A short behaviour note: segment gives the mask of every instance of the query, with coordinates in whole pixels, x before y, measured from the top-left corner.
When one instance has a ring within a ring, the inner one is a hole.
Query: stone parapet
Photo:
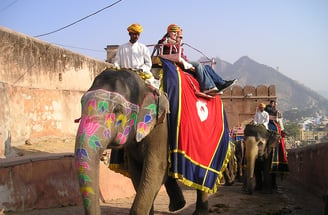
[[[0,160],[0,209],[7,211],[28,211],[33,209],[52,208],[67,206],[82,205],[82,199],[80,195],[76,168],[74,162],[74,158],[72,153],[63,153],[59,154],[47,154],[34,156],[9,158]],[[115,199],[131,197],[135,194],[133,186],[130,179],[120,174],[112,172],[102,163],[100,163],[100,184],[101,200],[105,202]]]
[[[301,148],[288,150],[288,163],[290,171],[288,178],[300,184],[305,188],[320,197],[326,196],[327,199],[328,197],[328,142],[324,143],[309,145]]]
[[[275,100],[277,99],[274,85],[267,86],[263,85],[260,85],[256,87],[247,85],[249,86],[242,87],[238,85],[234,85],[231,89],[226,89],[221,97],[226,113],[228,121],[229,126],[231,129],[239,126],[243,126],[253,120],[255,114],[259,103],[263,103],[268,104],[270,100]]]

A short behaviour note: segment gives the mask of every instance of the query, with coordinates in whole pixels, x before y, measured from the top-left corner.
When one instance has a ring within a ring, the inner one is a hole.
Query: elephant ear
[[[148,93],[145,98],[141,107],[139,111],[138,116],[136,135],[136,141],[139,142],[145,138],[152,130],[156,125],[156,124],[165,122],[167,112],[168,112],[169,108],[169,104],[168,100],[166,96],[162,94],[159,96],[155,95],[157,94]]]

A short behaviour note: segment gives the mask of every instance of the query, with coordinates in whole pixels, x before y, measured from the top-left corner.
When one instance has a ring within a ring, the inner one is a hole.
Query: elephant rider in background
[[[182,68],[188,72],[195,76],[195,77],[199,83],[201,92],[203,93],[198,94],[201,96],[205,94],[210,96],[214,96],[222,93],[222,91],[235,83],[237,79],[227,81],[222,79],[209,65],[204,65],[198,62],[191,61],[193,62],[188,61],[187,56],[183,52],[183,48],[181,48],[181,60]],[[159,44],[165,44],[163,54],[169,54],[170,49],[172,54],[178,53],[180,45],[182,45],[183,33],[181,28],[175,24],[170,24],[167,29],[167,33],[164,36],[159,42]],[[172,48],[169,47],[172,46]]]
[[[286,134],[283,130],[282,120],[278,120],[281,119],[281,115],[279,111],[277,109],[277,104],[275,100],[270,100],[270,104],[266,105],[265,112],[266,110],[269,114],[269,126],[268,124],[269,130],[275,131],[280,134],[281,138],[280,141],[275,148],[273,152],[273,157],[271,170],[273,173],[285,173],[289,172],[287,156],[284,140]],[[275,174],[272,175],[273,185],[275,189],[276,187],[276,179]]]
[[[159,81],[155,79],[153,75],[150,70],[151,70],[152,63],[149,50],[146,46],[138,41],[138,40],[143,29],[141,25],[136,23],[131,25],[127,28],[128,34],[129,32],[130,39],[127,43],[120,45],[116,54],[114,61],[114,65],[118,68],[123,68],[135,70],[140,72],[140,76],[144,79],[146,83],[158,89],[159,87]]]
[[[282,115],[281,114],[277,109],[277,105],[276,101],[272,100],[271,99],[270,104],[266,105],[265,110],[266,111],[269,113],[269,118],[270,120],[278,122],[281,130],[283,134],[287,135],[286,134],[286,132],[284,132],[284,127],[282,119]]]
[[[268,112],[270,116],[270,120],[276,120],[276,116],[277,112],[276,107],[276,102],[273,100],[272,99],[268,105],[266,105],[265,110],[266,111]]]
[[[263,124],[266,128],[267,130],[268,128],[269,120],[269,116],[268,112],[267,112],[264,110],[266,106],[264,103],[260,103],[254,117],[254,124]]]

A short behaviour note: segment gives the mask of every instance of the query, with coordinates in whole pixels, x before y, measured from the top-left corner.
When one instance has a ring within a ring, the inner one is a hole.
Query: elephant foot
[[[260,186],[255,186],[255,190],[258,191],[262,190],[262,187]]]
[[[183,208],[186,204],[186,203],[185,199],[182,199],[176,202],[177,201],[170,201],[169,206],[169,210],[170,212],[174,212],[179,210]]]
[[[263,189],[261,192],[261,193],[266,194],[272,194],[273,192],[273,190],[271,189]]]
[[[204,208],[205,209],[198,209],[195,211],[194,212],[192,215],[209,215],[209,210]]]
[[[244,184],[241,189],[241,192],[244,194],[252,195],[253,194],[253,190],[248,188],[246,188],[248,187]]]
[[[185,206],[186,202],[184,198],[183,194],[180,187],[177,182],[177,180],[170,177],[169,177],[165,183],[165,187],[167,192],[169,196],[170,201],[169,206],[169,211],[173,212],[181,209]]]
[[[226,181],[224,185],[227,186],[232,186],[234,183],[234,181],[228,181],[227,183]]]
[[[248,188],[243,188],[242,191],[243,194],[252,195],[253,193],[253,191],[251,190],[246,189]]]

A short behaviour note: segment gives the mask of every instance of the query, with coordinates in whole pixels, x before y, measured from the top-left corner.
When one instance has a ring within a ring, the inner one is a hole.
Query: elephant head
[[[273,148],[280,138],[279,134],[273,131],[266,129],[264,125],[249,124],[245,128],[244,133],[245,137],[244,141],[245,145],[245,158],[247,166],[246,169],[246,176],[245,181],[246,179],[245,188],[247,193],[252,194],[255,187],[254,170],[256,164],[256,160],[268,161],[269,156],[272,152]],[[269,174],[268,172],[263,174]],[[267,163],[269,162],[264,162]]]
[[[107,148],[121,148],[127,144],[131,144],[142,141],[147,135],[151,133],[153,128],[164,120],[168,111],[168,101],[165,95],[159,95],[147,86],[138,76],[135,72],[127,71],[112,71],[106,70],[96,77],[91,87],[83,96],[81,100],[82,108],[82,114],[80,120],[80,124],[77,133],[75,147],[75,160],[78,171],[80,189],[86,214],[100,214],[99,199],[99,162],[102,152]]]

